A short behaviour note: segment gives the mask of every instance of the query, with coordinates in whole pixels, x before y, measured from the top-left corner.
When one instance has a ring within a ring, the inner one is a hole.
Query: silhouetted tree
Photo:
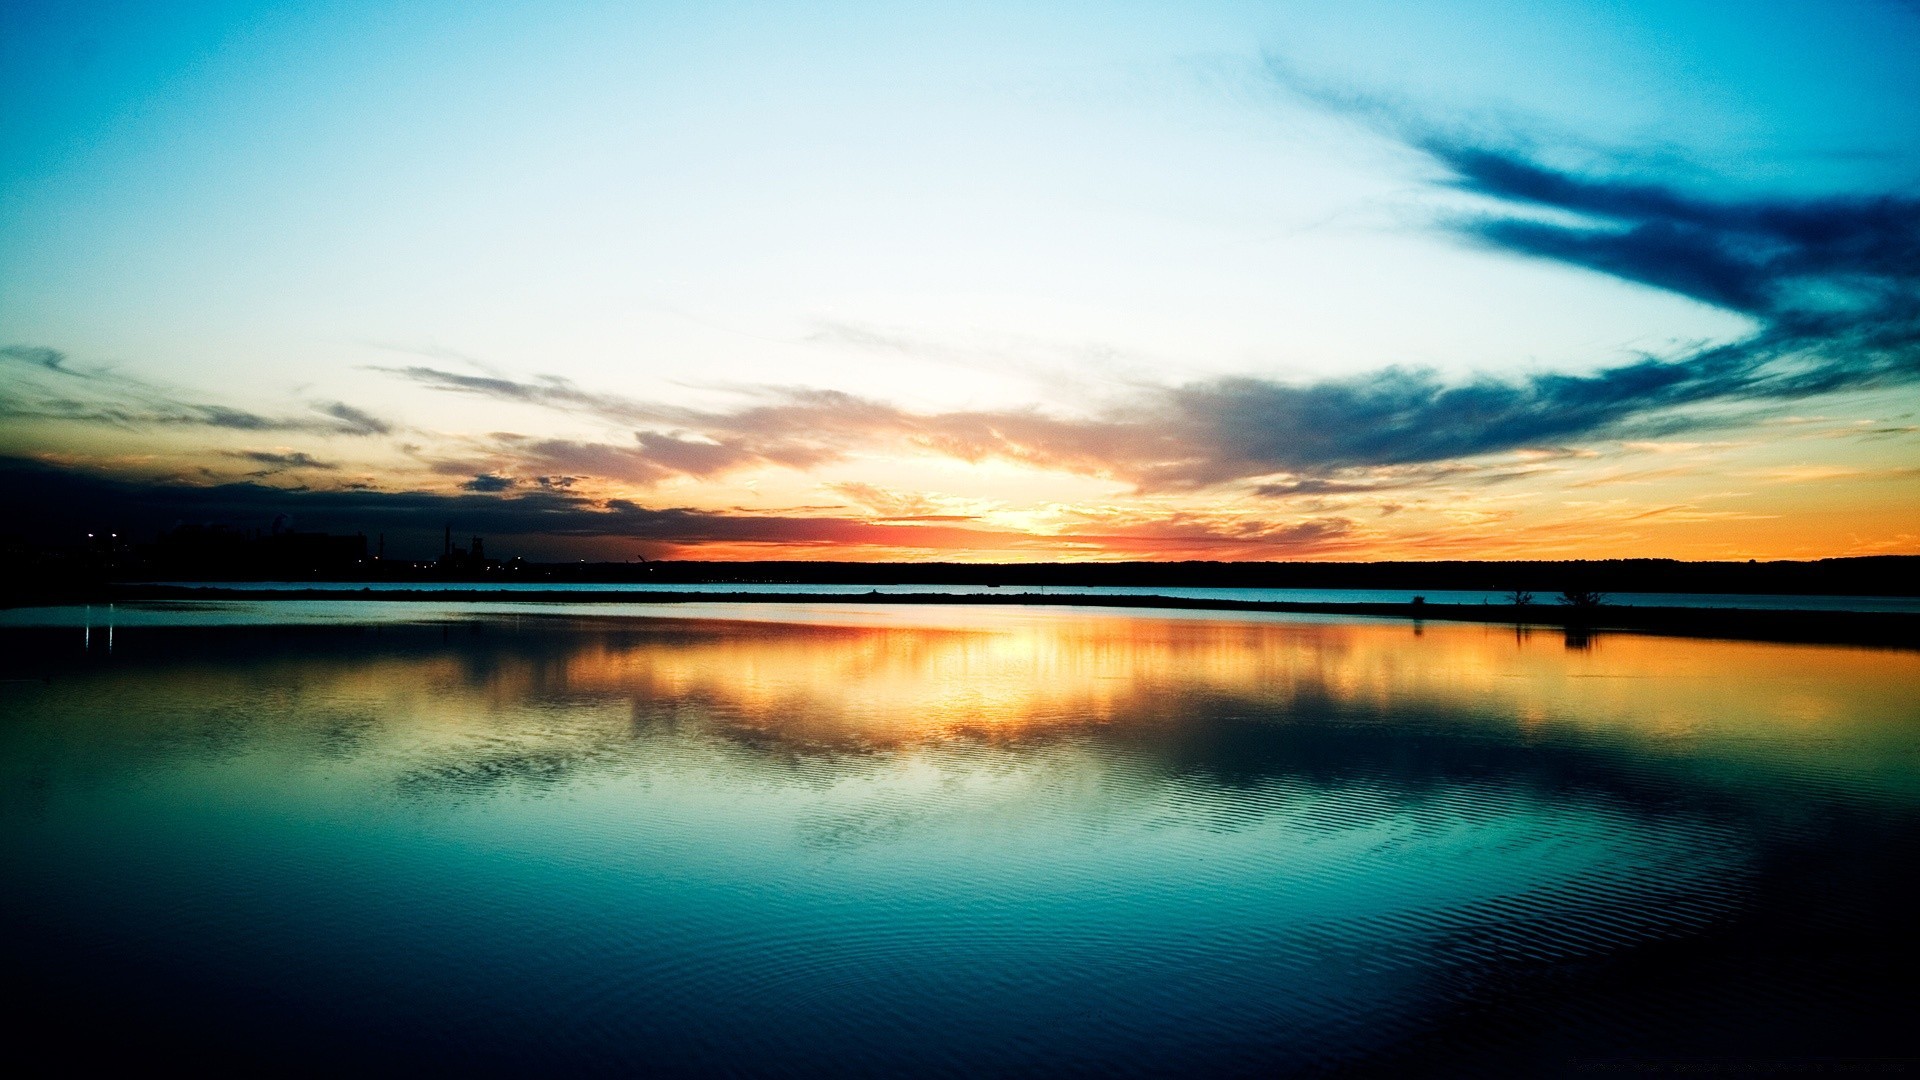
[[[1591,610],[1600,606],[1605,602],[1605,593],[1587,589],[1571,588],[1562,592],[1558,599],[1560,604],[1579,610]]]
[[[1524,607],[1532,605],[1535,599],[1534,593],[1528,590],[1520,589],[1515,589],[1508,594],[1507,599],[1510,604],[1517,607]]]

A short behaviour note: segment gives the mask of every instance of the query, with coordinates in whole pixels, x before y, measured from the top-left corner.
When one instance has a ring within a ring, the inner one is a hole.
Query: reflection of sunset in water
[[[688,623],[638,641],[610,634],[568,655],[562,668],[511,668],[489,676],[486,684],[509,694],[631,695],[721,702],[741,720],[769,728],[822,725],[875,744],[911,742],[953,733],[1014,736],[1060,725],[1110,723],[1139,714],[1142,701],[1180,695],[1216,695],[1276,706],[1303,697],[1374,710],[1414,703],[1536,722],[1617,724],[1651,737],[1740,733],[1745,737],[1786,737],[1808,725],[1825,729],[1912,719],[1905,693],[1920,682],[1920,656],[1910,652],[1609,635],[1579,653],[1567,650],[1558,632],[1517,636],[1505,627],[1426,626],[1418,633],[1396,623],[1329,624],[982,614],[986,617],[938,626],[826,627]]]
[[[122,932],[160,955],[176,941],[214,956],[213,991],[250,1007],[256,985],[297,986],[297,1016],[423,1016],[438,1066],[718,1071],[721,1060],[777,1061],[797,1039],[876,1075],[915,1072],[934,1051],[958,1074],[992,1074],[1009,1059],[1114,1072],[1161,1053],[1150,1072],[1187,1073],[1227,1058],[1262,1074],[1335,1062],[1420,1061],[1422,1040],[1516,1047],[1532,1063],[1618,1046],[1622,1031],[1714,1051],[1866,1024],[1846,1053],[1900,1028],[1905,1001],[1856,994],[1910,908],[1893,860],[1920,832],[1920,654],[1600,634],[1587,642],[1500,627],[967,608],[815,609],[796,604],[717,617],[439,612],[435,621],[233,627],[122,625],[111,654],[64,628],[5,632],[0,737],[0,914],[51,951],[21,959],[41,980],[138,987],[94,943]],[[198,960],[160,963],[134,1015],[176,998],[215,1016],[177,985]],[[1578,1011],[1553,1004],[1584,971]],[[501,1015],[540,1016],[538,1028],[498,1027]]]
[[[893,609],[817,623],[730,619],[509,617],[430,629],[389,627],[363,634],[350,656],[276,648],[244,665],[196,663],[104,670],[98,691],[183,705],[247,694],[246,683],[273,686],[249,719],[269,743],[292,733],[257,727],[279,715],[377,717],[359,731],[363,747],[427,756],[470,748],[630,739],[634,723],[687,722],[788,750],[902,750],[956,740],[1013,743],[1076,733],[1178,735],[1185,715],[1242,713],[1268,724],[1333,715],[1348,723],[1413,716],[1522,734],[1621,741],[1649,752],[1706,753],[1755,760],[1788,750],[1865,780],[1907,786],[1906,768],[1879,751],[1915,737],[1911,689],[1920,683],[1920,655],[1909,651],[1780,645],[1611,634],[1571,649],[1561,633],[1472,625],[1151,617],[1010,609]]]

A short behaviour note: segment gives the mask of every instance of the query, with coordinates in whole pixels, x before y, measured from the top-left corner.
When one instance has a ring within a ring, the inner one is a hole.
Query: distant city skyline
[[[1804,558],[1920,552],[1920,19],[1920,7],[1887,0],[1680,5],[1469,0],[1432,4],[634,5],[235,3],[182,9],[140,4],[19,5],[0,17],[0,255],[0,494],[32,528],[217,523],[418,536],[424,558],[450,527],[500,553],[547,559],[1043,559]]]

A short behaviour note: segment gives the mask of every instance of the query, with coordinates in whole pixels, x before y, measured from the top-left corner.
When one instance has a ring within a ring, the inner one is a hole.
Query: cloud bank
[[[1364,490],[1354,471],[1447,463],[1510,451],[1548,449],[1583,441],[1663,435],[1727,423],[1727,415],[1834,393],[1909,384],[1920,378],[1920,199],[1903,196],[1711,199],[1651,180],[1577,174],[1547,167],[1516,151],[1422,134],[1408,140],[1447,171],[1447,185],[1495,205],[1492,210],[1450,216],[1441,226],[1476,244],[1590,270],[1749,315],[1761,325],[1749,338],[1673,356],[1650,356],[1590,372],[1448,379],[1427,368],[1389,366],[1361,376],[1304,383],[1241,376],[1151,389],[1077,417],[1030,409],[920,413],[833,390],[762,388],[756,402],[728,412],[675,408],[587,390],[563,379],[471,376],[424,366],[384,369],[423,386],[580,413],[636,428],[632,444],[525,443],[529,468],[563,468],[645,484],[676,476],[710,477],[772,465],[804,470],[861,452],[910,449],[974,461],[997,459],[1123,481],[1144,492],[1251,483],[1270,496]]]
[[[891,554],[972,551],[1044,552],[1074,549],[1086,553],[1205,557],[1298,554],[1337,549],[1351,537],[1352,522],[1337,518],[1296,521],[1223,521],[1196,515],[1080,514],[1046,535],[986,527],[943,515],[882,521],[847,516],[646,507],[627,499],[595,500],[555,484],[468,483],[460,492],[290,489],[249,481],[211,485],[109,476],[20,459],[0,458],[0,505],[37,507],[25,532],[54,542],[94,530],[145,538],[184,525],[222,524],[248,527],[278,520],[309,531],[382,533],[397,557],[423,557],[438,550],[442,527],[492,538],[494,550],[551,559],[584,549],[615,558],[695,553],[715,547],[765,556],[814,549]]]

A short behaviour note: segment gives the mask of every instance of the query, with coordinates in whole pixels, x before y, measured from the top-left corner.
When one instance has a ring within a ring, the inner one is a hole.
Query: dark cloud
[[[316,409],[340,422],[340,430],[345,433],[363,435],[383,435],[392,433],[392,424],[363,410],[341,402],[316,404]]]
[[[1441,462],[1585,439],[1666,433],[1719,423],[1713,416],[1678,416],[1673,411],[1690,406],[1794,400],[1825,393],[1912,381],[1917,373],[1912,350],[1849,346],[1822,354],[1785,335],[1765,334],[1745,342],[1704,350],[1679,361],[1648,359],[1584,375],[1540,374],[1518,379],[1445,380],[1431,371],[1391,369],[1361,377],[1301,386],[1248,379],[1230,379],[1169,390],[1161,406],[1164,428],[1188,454],[1135,464],[1131,477],[1148,486],[1193,486],[1280,473],[1321,477],[1336,470]]]
[[[513,478],[491,474],[480,474],[461,485],[464,490],[485,493],[493,493],[506,491],[514,487],[516,482]]]
[[[403,367],[373,366],[371,370],[392,374],[434,389],[470,394],[567,410],[588,412],[624,423],[662,419],[663,410],[624,396],[586,391],[569,380],[556,376],[537,376],[528,382],[490,375],[469,375],[421,365]]]
[[[1499,124],[1472,130],[1457,122],[1443,124],[1405,100],[1313,78],[1281,57],[1268,56],[1267,72],[1282,89],[1425,155],[1443,169],[1448,187],[1501,204],[1497,210],[1460,215],[1442,223],[1459,234],[1495,248],[1581,267],[1754,316],[1778,333],[1821,311],[1860,324],[1889,323],[1912,344],[1916,292],[1920,290],[1920,193],[1910,190],[1807,197],[1755,195],[1730,180],[1716,181],[1687,166],[1685,155],[1664,147],[1610,150],[1567,136],[1546,139]],[[1579,170],[1546,165],[1547,157],[1584,159],[1588,166]]]
[[[341,467],[337,464],[317,459],[308,453],[295,451],[226,451],[225,456],[241,459],[263,465],[274,471],[297,468],[330,471],[336,471]]]
[[[1446,483],[1486,486],[1534,475],[1547,466],[1544,462],[1490,466],[1459,462],[1449,462],[1409,468],[1362,468],[1334,471],[1327,475],[1288,476],[1259,484],[1254,489],[1255,494],[1271,497],[1305,497],[1378,494]],[[1547,459],[1567,456],[1564,452],[1542,456]]]
[[[354,484],[330,489],[285,489],[250,481],[199,486],[175,480],[140,480],[18,459],[0,458],[0,504],[15,508],[24,533],[52,541],[105,527],[141,539],[182,524],[222,524],[250,529],[278,519],[299,521],[306,530],[384,535],[397,558],[438,551],[442,527],[488,537],[490,549],[537,558],[579,555],[620,558],[638,548],[650,554],[724,547],[820,548],[824,551],[1094,551],[1205,558],[1273,557],[1340,550],[1356,538],[1354,522],[1341,517],[1255,521],[1184,514],[1145,517],[1119,513],[1089,514],[1070,519],[1052,536],[999,531],[935,515],[877,520],[779,510],[728,512],[649,507],[628,499],[595,500],[553,486],[515,484],[503,491],[467,489],[457,493],[371,490]]]
[[[176,424],[202,424],[207,426],[247,431],[275,431],[298,430],[306,425],[301,422],[292,422],[282,419],[265,417],[259,414],[217,405],[188,405],[184,412],[169,416],[155,416],[152,422]]]
[[[611,542],[628,541],[658,549],[713,544],[889,548],[1004,547],[1016,537],[943,525],[890,525],[846,518],[731,514],[680,508],[650,508],[622,498],[600,503],[563,490],[531,487],[513,494],[396,492],[347,488],[287,490],[249,481],[205,486],[107,476],[18,459],[0,459],[0,504],[17,509],[20,530],[52,540],[97,526],[145,537],[182,523],[257,525],[284,515],[310,530],[383,532],[400,544],[407,537],[421,553],[437,549],[440,528],[449,521],[459,532],[514,539],[523,553],[538,555],[553,549],[552,539],[584,541],[595,551],[607,551]]]
[[[0,357],[25,363],[68,374],[76,374],[65,367],[66,355],[58,350],[46,347],[34,346],[8,345],[0,348]]]
[[[161,400],[85,400],[54,396],[29,397],[9,390],[0,392],[0,415],[18,419],[50,420],[131,429],[159,427],[200,427],[258,433],[299,433],[321,435],[371,435],[385,429],[350,420],[292,416],[273,416],[221,405]]]
[[[184,403],[169,403],[159,409],[142,413],[129,413],[124,410],[111,410],[106,415],[117,417],[119,422],[134,425],[190,425],[254,432],[276,432],[364,436],[389,433],[390,426],[362,411],[340,403],[315,407],[325,418],[297,416],[271,416],[219,405]]]
[[[1580,266],[1770,320],[1801,312],[1838,307],[1871,319],[1897,313],[1920,285],[1920,199],[1892,194],[1867,197],[1704,199],[1655,182],[1577,176],[1544,167],[1516,153],[1429,137],[1420,145],[1451,172],[1455,188],[1517,206],[1568,212],[1584,219],[1575,223],[1545,221],[1509,213],[1471,216],[1454,223],[1461,232],[1498,248]]]
[[[1366,479],[1341,483],[1331,476],[1344,470],[1443,462],[1582,439],[1669,433],[1726,422],[1714,409],[1793,401],[1836,392],[1909,384],[1920,378],[1920,200],[1908,197],[1705,199],[1659,183],[1578,176],[1545,167],[1514,153],[1426,137],[1417,143],[1452,171],[1456,187],[1514,206],[1512,213],[1485,213],[1451,223],[1476,240],[1522,254],[1566,262],[1742,311],[1762,321],[1750,338],[1673,357],[1650,357],[1587,374],[1448,380],[1428,370],[1391,368],[1352,378],[1296,385],[1252,378],[1224,379],[1153,392],[1136,407],[1050,433],[1029,416],[985,427],[995,436],[1021,443],[1014,457],[1070,463],[1105,459],[1114,473],[1149,487],[1206,485],[1287,472],[1293,479],[1265,487],[1268,494],[1327,494],[1370,487]],[[1541,209],[1577,217],[1574,223],[1543,220]]]
[[[1464,135],[1391,98],[1311,79],[1282,59],[1269,57],[1269,73],[1286,90],[1425,154],[1445,172],[1444,184],[1495,206],[1442,218],[1442,228],[1494,249],[1582,268],[1749,315],[1760,325],[1750,338],[1730,344],[1615,366],[1590,375],[1444,381],[1430,372],[1389,369],[1363,379],[1293,387],[1243,380],[1171,391],[1182,415],[1220,433],[1221,467],[1175,470],[1190,475],[1216,475],[1282,458],[1319,473],[1349,465],[1433,460],[1536,445],[1536,440],[1673,433],[1726,422],[1711,406],[1778,403],[1837,392],[1911,383],[1920,377],[1920,197],[1911,191],[1804,197],[1755,195],[1700,177],[1669,151],[1610,153],[1563,138],[1561,147],[1591,163],[1579,170],[1548,166],[1527,136]],[[1302,421],[1357,424],[1367,431],[1330,433]],[[1260,423],[1285,425],[1263,435]]]

